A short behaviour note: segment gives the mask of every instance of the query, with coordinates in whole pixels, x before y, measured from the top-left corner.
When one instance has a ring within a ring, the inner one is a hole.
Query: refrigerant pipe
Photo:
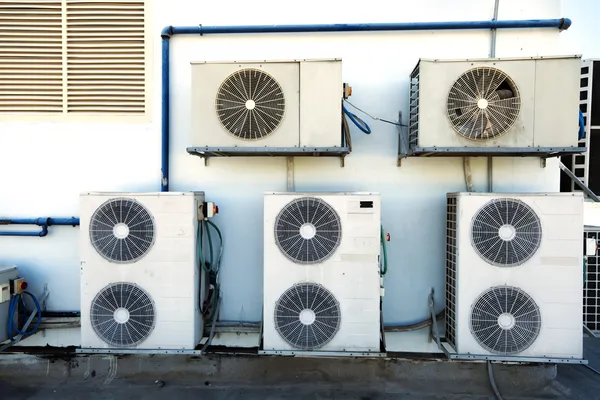
[[[64,218],[53,218],[49,217],[43,218],[12,218],[0,217],[0,225],[36,225],[42,228],[38,231],[0,231],[0,236],[42,237],[47,236],[49,227],[52,226],[80,226],[80,219],[76,217]]]

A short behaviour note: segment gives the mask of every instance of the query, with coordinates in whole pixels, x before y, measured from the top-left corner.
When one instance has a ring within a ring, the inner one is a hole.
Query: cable
[[[342,105],[342,109],[343,111],[349,118],[360,130],[366,134],[371,134],[371,130],[368,124],[361,119],[356,115],[349,111]]]
[[[384,229],[382,225],[380,225],[380,235],[381,243],[383,250],[383,262],[380,271],[381,276],[385,276],[388,270],[388,258],[387,253],[386,240],[384,232]]]
[[[595,373],[595,374],[600,375],[600,371],[599,371],[592,367],[587,364],[582,364],[582,365],[590,370]]]
[[[344,101],[356,109],[360,111],[371,118],[371,119],[383,122],[397,126],[407,127],[409,126],[398,122],[395,122],[384,119],[377,117],[374,116],[363,110],[351,103],[347,100]]]
[[[497,400],[503,400],[503,398],[500,393],[496,385],[491,361],[488,361],[487,364],[488,373],[489,381],[495,396]]]
[[[403,324],[390,325],[384,326],[384,332],[406,332],[418,330],[428,327],[433,323],[430,317],[421,321],[415,323]],[[445,314],[445,310],[443,310],[436,315],[436,320],[441,320]]]
[[[42,316],[42,310],[40,305],[37,299],[34,295],[27,291],[23,291],[20,293],[12,296],[9,305],[9,314],[8,319],[7,330],[8,336],[11,341],[14,341],[13,333],[19,334],[25,336],[33,335],[37,332],[41,324]],[[25,331],[20,330],[16,323],[14,319],[14,315],[17,310],[18,302],[23,300],[22,297],[23,294],[30,296],[34,303],[35,307],[35,311],[37,314],[37,318],[36,325],[29,331],[25,330]]]
[[[579,126],[578,139],[580,140],[584,138],[585,136],[585,122],[583,114],[581,110],[579,110]]]

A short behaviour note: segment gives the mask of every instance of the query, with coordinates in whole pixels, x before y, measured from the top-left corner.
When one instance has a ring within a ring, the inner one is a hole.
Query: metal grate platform
[[[242,147],[189,147],[186,149],[189,154],[197,156],[204,159],[206,165],[208,165],[208,159],[214,157],[340,157],[340,166],[344,168],[344,159],[351,151],[347,145],[340,147]]]

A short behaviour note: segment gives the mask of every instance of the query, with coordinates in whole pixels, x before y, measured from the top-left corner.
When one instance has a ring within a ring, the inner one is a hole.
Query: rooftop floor
[[[408,399],[457,399],[474,400],[494,398],[489,382],[485,363],[448,361],[441,358],[383,359],[316,358],[296,358],[261,356],[221,356],[211,355],[202,357],[174,355],[154,356],[49,355],[13,353],[0,356],[0,396],[1,400],[24,399],[161,399],[170,398],[179,400],[192,399],[355,399],[359,400]],[[528,399],[600,399],[600,376],[582,365],[516,365],[494,364],[497,385],[505,400]],[[585,355],[591,367],[600,370],[600,339],[585,338]]]

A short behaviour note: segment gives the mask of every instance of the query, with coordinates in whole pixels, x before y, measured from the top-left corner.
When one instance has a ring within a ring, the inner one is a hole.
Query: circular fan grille
[[[276,329],[283,339],[295,348],[307,350],[319,348],[331,341],[339,329],[341,317],[339,303],[331,293],[321,285],[312,283],[300,283],[293,286],[283,293],[276,303],[274,315]]]
[[[504,267],[512,267],[522,264],[531,258],[539,248],[542,234],[540,220],[534,211],[526,204],[516,199],[503,198],[490,201],[481,208],[473,218],[471,236],[472,243],[479,255],[493,265]]]
[[[119,282],[108,285],[97,294],[91,303],[90,318],[93,329],[100,338],[109,345],[117,347],[130,347],[139,344],[149,336],[155,325],[155,307],[148,293],[135,284]]]
[[[339,245],[341,240],[341,224],[339,216],[332,207],[320,199],[311,197],[303,197],[292,201],[281,210],[276,219],[274,228],[276,242],[279,248],[287,258],[297,263],[310,264],[324,261],[332,255]]]
[[[523,291],[517,288],[508,286],[501,286],[489,289],[482,294],[476,301],[471,311],[470,322],[471,331],[480,345],[492,353],[508,355],[519,353],[530,347],[539,335],[541,322],[540,311],[537,305],[531,297]]]
[[[120,263],[129,263],[137,261],[145,255],[153,245],[155,237],[155,228],[153,218],[145,207],[133,199],[121,198],[114,198],[101,205],[92,215],[89,228],[90,239],[94,248],[108,261]]]
[[[285,101],[283,91],[278,82],[268,74],[258,69],[243,69],[231,75],[223,82],[218,91],[216,99],[216,109],[218,117],[223,126],[235,137],[245,140],[252,140],[263,139],[276,130],[283,118],[285,107]]]
[[[515,123],[520,111],[520,97],[517,86],[508,75],[496,68],[484,67],[479,67],[470,70],[461,75],[453,85],[449,92],[447,100],[447,113],[453,127],[458,133],[466,138],[474,140],[486,140],[495,138],[503,134]]]

